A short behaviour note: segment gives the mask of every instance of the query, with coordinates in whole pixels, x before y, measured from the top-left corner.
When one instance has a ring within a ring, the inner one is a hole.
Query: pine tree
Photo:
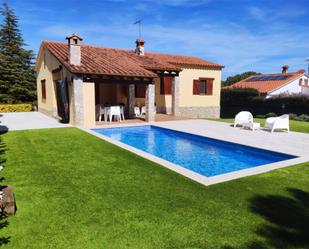
[[[18,26],[18,18],[5,1],[1,10],[0,13],[3,17],[3,22],[0,26],[0,103],[12,103],[33,102],[36,98],[36,86],[35,73],[33,65],[34,56],[33,51],[24,49],[25,44]]]

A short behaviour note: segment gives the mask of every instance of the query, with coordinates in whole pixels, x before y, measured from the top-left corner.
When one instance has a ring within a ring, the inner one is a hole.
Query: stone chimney
[[[282,65],[282,74],[284,74],[288,73],[288,70],[289,66],[288,65],[284,65],[283,67]]]
[[[137,55],[144,56],[145,51],[144,48],[145,41],[142,39],[137,39],[136,42],[136,47],[135,52]]]
[[[66,37],[67,41],[68,39],[68,59],[69,63],[73,65],[80,66],[81,64],[81,49],[80,44],[83,39],[78,35],[74,33]]]

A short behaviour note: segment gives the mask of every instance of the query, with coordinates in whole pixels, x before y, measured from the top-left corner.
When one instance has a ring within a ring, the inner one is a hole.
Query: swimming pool
[[[240,170],[259,166],[272,163],[295,158],[294,156],[275,152],[233,143],[223,141],[191,134],[154,126],[148,125],[141,126],[114,128],[92,129],[96,132],[146,152],[204,176],[209,177]]]

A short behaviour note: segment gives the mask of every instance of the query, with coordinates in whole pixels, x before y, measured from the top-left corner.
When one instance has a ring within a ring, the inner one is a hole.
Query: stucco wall
[[[57,78],[53,78],[52,71],[57,68],[61,65],[57,59],[46,49],[41,49],[38,62],[39,62],[37,73],[37,95],[38,109],[42,112],[53,117],[57,117],[57,106],[54,80],[61,78],[58,75]],[[46,85],[46,100],[42,100],[41,81],[45,79]],[[70,72],[63,68],[62,75],[63,73],[63,77],[67,77],[70,82],[71,76]],[[69,85],[69,94],[71,95],[70,83]],[[70,115],[72,112],[71,110],[72,106],[70,102]],[[69,100],[71,100],[70,96],[69,96]],[[74,119],[73,113],[72,115],[73,119]],[[70,119],[71,121],[71,116]]]
[[[95,83],[91,82],[84,82],[83,85],[83,91],[84,119],[84,124],[82,125],[89,126],[94,126],[95,124]]]
[[[188,67],[184,67],[179,76],[180,80],[180,92],[179,107],[199,107],[203,106],[207,107],[220,106],[220,101],[221,79],[221,70],[213,70],[200,68]],[[213,87],[213,95],[193,95],[193,79],[198,79],[201,77],[214,78]]]
[[[304,84],[304,80],[309,78],[305,75],[303,75],[303,76],[292,81],[285,85],[270,93],[269,93],[267,97],[269,97],[282,94],[298,94],[303,93],[305,94],[304,90],[303,92],[304,87],[299,85],[299,81],[302,77]]]

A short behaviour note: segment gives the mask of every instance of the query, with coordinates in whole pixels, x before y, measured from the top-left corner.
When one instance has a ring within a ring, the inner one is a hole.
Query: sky
[[[87,44],[118,48],[135,49],[135,40],[138,36],[138,26],[133,24],[137,19],[142,19],[142,37],[145,41],[145,51],[197,56],[224,65],[223,78],[247,71],[255,71],[261,73],[270,73],[281,72],[281,65],[290,65],[290,72],[308,68],[305,59],[309,57],[309,0],[270,0],[266,1],[240,0],[148,0],[141,1],[107,0],[8,0],[8,5],[15,10],[27,47],[37,53],[42,40],[65,41],[66,36],[74,32],[84,37],[83,43]]]

